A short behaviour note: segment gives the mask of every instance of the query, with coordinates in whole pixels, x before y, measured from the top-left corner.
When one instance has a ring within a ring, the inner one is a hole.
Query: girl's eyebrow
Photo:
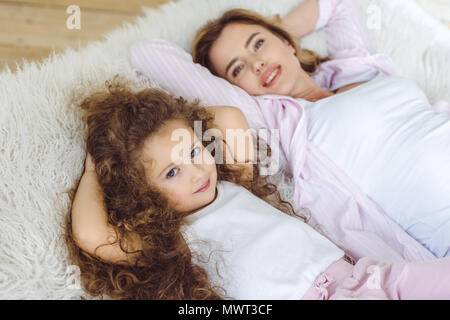
[[[261,32],[256,32],[252,34],[251,34],[249,38],[247,40],[244,47],[247,48],[250,43],[251,43],[252,39],[260,33]],[[227,66],[225,72],[225,74],[228,74],[229,69],[231,68],[234,63],[239,59],[235,58],[230,61],[230,62]]]

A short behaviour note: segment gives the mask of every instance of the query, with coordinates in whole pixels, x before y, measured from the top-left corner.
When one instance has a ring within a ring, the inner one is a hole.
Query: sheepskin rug
[[[132,81],[136,89],[157,85],[150,80],[137,78],[128,60],[128,48],[133,42],[154,38],[163,38],[176,43],[189,50],[195,31],[206,21],[233,7],[240,7],[255,10],[265,15],[285,14],[301,0],[181,0],[174,3],[168,3],[156,9],[144,9],[146,16],[137,18],[134,24],[129,24],[106,35],[103,41],[95,42],[80,50],[67,49],[63,54],[53,55],[41,63],[25,63],[14,73],[8,70],[0,74],[0,299],[72,299],[89,298],[78,285],[77,269],[68,262],[63,235],[64,221],[71,205],[67,192],[75,187],[82,173],[85,154],[85,129],[74,97],[79,99],[104,86],[104,82],[117,74]],[[358,3],[367,19],[370,34],[378,51],[391,56],[401,74],[416,81],[432,101],[443,99],[450,102],[450,30],[411,0],[360,0]],[[325,54],[324,35],[319,32],[305,38],[301,45]],[[289,185],[284,185],[281,190],[289,195]]]

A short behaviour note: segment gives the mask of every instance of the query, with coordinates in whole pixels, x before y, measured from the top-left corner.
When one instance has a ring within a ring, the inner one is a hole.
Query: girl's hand
[[[85,172],[95,172],[95,164],[93,160],[91,155],[88,152],[86,157],[85,164]]]

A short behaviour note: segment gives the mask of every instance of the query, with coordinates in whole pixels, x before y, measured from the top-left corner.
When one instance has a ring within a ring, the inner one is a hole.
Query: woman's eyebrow
[[[260,33],[261,32],[256,32],[252,34],[248,39],[245,45],[245,47],[246,49],[251,42],[254,37]]]
[[[233,58],[227,66],[225,71],[225,75],[228,74],[229,69],[231,68],[233,64],[237,61],[237,58],[234,58],[234,60]]]
[[[256,36],[261,32],[254,32],[256,33],[251,34],[249,38],[247,40],[244,47],[247,48],[248,46],[251,42],[254,37]],[[237,58],[233,58],[227,66],[225,72],[225,74],[228,74],[229,69],[231,68],[233,64],[237,61]]]

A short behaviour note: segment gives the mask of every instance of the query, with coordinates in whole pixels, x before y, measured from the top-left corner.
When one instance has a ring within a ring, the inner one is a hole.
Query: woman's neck
[[[296,98],[301,98],[310,101],[314,102],[327,97],[334,95],[334,94],[335,93],[324,90],[317,85],[310,77],[309,77],[302,79],[301,83],[300,83],[296,86],[298,89],[292,96]]]

